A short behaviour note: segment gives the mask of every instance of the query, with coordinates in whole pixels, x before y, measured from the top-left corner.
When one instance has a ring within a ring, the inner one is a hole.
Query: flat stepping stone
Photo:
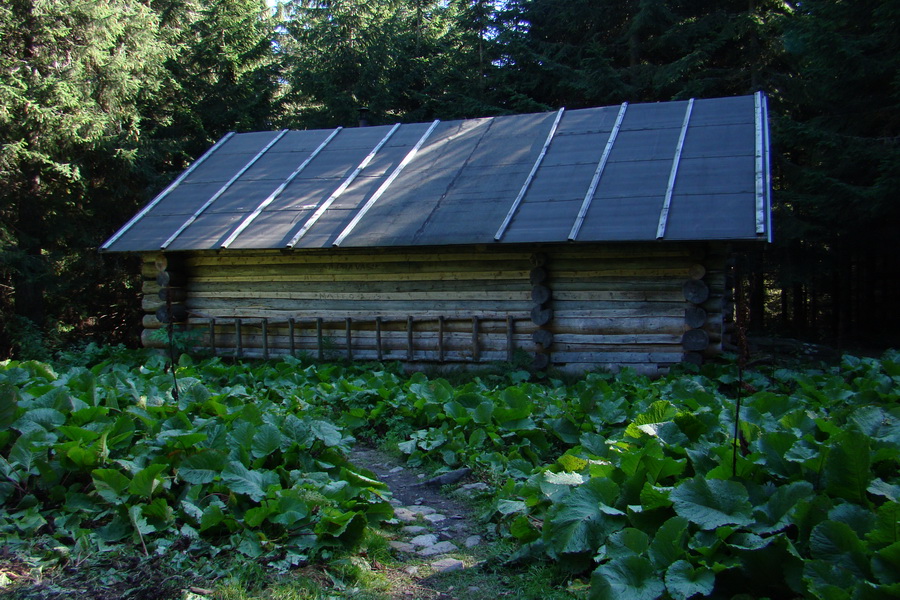
[[[425,520],[431,523],[439,523],[446,520],[448,518],[444,515],[436,513],[431,514],[427,514],[423,515]]]
[[[419,515],[413,512],[406,508],[402,507],[398,507],[394,509],[394,515],[396,519],[402,522],[408,523],[412,523],[418,521]]]
[[[411,535],[417,535],[425,533],[429,531],[427,527],[422,526],[418,525],[408,525],[400,528],[401,532]]]
[[[454,543],[447,541],[439,542],[417,551],[416,554],[424,557],[450,553],[459,550]]]
[[[422,535],[419,535],[409,540],[410,544],[421,547],[429,547],[435,545],[437,542],[437,536],[433,534],[426,534]]]
[[[437,513],[436,509],[426,506],[409,506],[405,508],[411,512],[425,516],[430,515]]]
[[[461,560],[450,558],[444,558],[446,559],[441,559],[431,564],[431,568],[437,572],[449,572],[464,569],[464,564]]]
[[[464,544],[466,548],[472,548],[479,545],[482,540],[481,536],[473,535],[466,538]]]
[[[400,552],[411,553],[415,552],[416,548],[413,544],[405,542],[397,541],[390,541],[389,544],[391,548]]]

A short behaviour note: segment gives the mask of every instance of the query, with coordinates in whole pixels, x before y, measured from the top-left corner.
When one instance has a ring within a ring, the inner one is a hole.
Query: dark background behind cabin
[[[769,94],[772,120],[775,243],[741,259],[753,328],[853,348],[898,345],[900,320],[894,306],[900,286],[900,261],[895,243],[900,216],[900,40],[900,0],[837,2],[832,0],[721,2],[585,0],[334,2],[287,2],[273,16],[261,3],[249,0],[160,0],[145,4],[132,0],[115,0],[103,6],[46,8],[31,0],[14,0],[0,8],[0,291],[0,356],[48,356],[51,351],[88,338],[137,345],[140,327],[139,266],[126,257],[99,257],[96,247],[203,150],[229,130],[353,126],[363,104],[373,125],[639,102],[747,94],[762,89]]]

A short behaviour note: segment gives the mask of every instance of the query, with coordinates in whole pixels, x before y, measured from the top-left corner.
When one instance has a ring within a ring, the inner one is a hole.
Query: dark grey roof
[[[234,133],[223,138],[102,246],[110,251],[354,247],[371,247],[492,243],[675,240],[764,240],[770,237],[769,143],[764,95],[632,105],[443,122],[328,130]]]

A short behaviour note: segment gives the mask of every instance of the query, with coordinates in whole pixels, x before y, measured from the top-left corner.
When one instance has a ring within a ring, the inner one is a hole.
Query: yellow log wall
[[[144,256],[144,345],[162,347],[165,343],[164,327],[155,314],[166,303],[159,297],[159,271],[169,270],[175,283],[182,277],[188,313],[187,338],[200,349],[214,344],[217,354],[250,357],[277,356],[291,351],[322,359],[399,360],[412,364],[472,364],[545,354],[552,366],[571,371],[628,366],[653,375],[686,358],[696,361],[720,352],[723,340],[723,308],[727,307],[724,252],[703,244],[638,244],[616,245],[483,246],[458,248],[279,251],[230,251]],[[709,297],[701,306],[707,311],[708,349],[687,353],[682,346],[687,303],[681,287],[699,275],[709,288]],[[543,305],[552,309],[552,320],[541,327],[552,333],[552,342],[546,349],[531,338],[539,327],[532,322],[533,295],[529,275],[536,264],[543,264],[552,298]],[[240,348],[236,327],[240,320]]]

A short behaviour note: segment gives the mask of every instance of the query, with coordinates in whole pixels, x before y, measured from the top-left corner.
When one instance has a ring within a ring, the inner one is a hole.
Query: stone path
[[[398,464],[391,456],[369,448],[355,448],[351,454],[351,461],[374,472],[391,490],[396,523],[396,538],[389,543],[399,557],[422,564],[429,573],[448,572],[464,568],[465,562],[447,555],[475,548],[484,542],[479,526],[467,504],[441,494],[440,490],[423,485],[424,476]],[[463,480],[457,489],[460,495],[474,495],[487,488],[486,484],[478,482],[473,483]],[[409,565],[403,571],[414,577],[419,575],[420,565]]]

